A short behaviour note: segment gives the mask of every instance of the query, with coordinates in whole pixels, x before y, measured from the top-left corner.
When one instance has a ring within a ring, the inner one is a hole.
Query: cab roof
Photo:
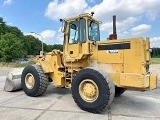
[[[95,19],[94,19],[92,15],[88,13],[83,13],[85,14],[80,14],[79,16],[75,16],[67,19],[65,20],[69,22],[70,21],[76,20],[77,18],[77,20],[81,18],[88,18],[93,20],[98,23],[101,21],[99,21]]]

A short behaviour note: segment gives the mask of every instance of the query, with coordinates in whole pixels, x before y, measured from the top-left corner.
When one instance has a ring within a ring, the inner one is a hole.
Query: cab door
[[[69,57],[74,58],[78,57],[79,55],[79,21],[71,21],[69,24],[69,29],[68,44],[67,49]]]
[[[86,29],[86,19],[80,19],[79,24],[80,22],[79,34],[80,38],[79,43],[79,56],[82,57],[84,55],[89,53],[89,45],[87,40]]]
[[[81,58],[84,54],[88,54],[89,52],[89,45],[87,41],[86,28],[86,20],[82,18],[80,20],[72,21],[69,23],[69,29],[68,40],[67,51],[69,56],[67,58],[81,59]]]

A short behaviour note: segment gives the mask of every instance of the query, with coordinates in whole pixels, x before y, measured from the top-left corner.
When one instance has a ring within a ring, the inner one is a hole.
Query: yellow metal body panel
[[[132,73],[123,73],[121,74],[120,75],[120,85],[126,87],[130,87],[141,88],[145,88],[149,87],[149,75],[134,74]]]
[[[43,72],[47,74],[49,78],[53,80],[53,84],[58,87],[64,87],[65,85],[65,73],[61,70],[65,67],[62,64],[62,57],[63,53],[62,53],[58,50],[53,50],[53,51],[46,54],[41,58],[38,59],[37,62],[38,60],[37,64],[41,65],[43,70],[45,71]]]
[[[124,73],[135,73],[146,74],[146,70],[145,66],[146,64],[146,60],[145,56],[146,50],[144,47],[145,47],[144,43],[143,38],[136,38],[138,39],[133,38],[132,39],[128,39],[130,40],[131,48],[131,49],[124,50]]]
[[[71,44],[70,46],[69,44],[68,51],[67,49],[69,57],[70,57],[74,59],[79,57],[79,52],[80,54],[79,48],[79,44]],[[73,54],[72,55],[72,53],[73,53]]]
[[[123,63],[123,54],[124,50],[118,50],[118,53],[116,50],[112,51],[116,53],[111,53],[110,54],[111,50],[100,50],[99,49],[97,58],[99,63],[107,63],[112,64],[110,63],[115,63],[120,64],[118,63]],[[101,45],[112,45],[110,44],[115,45],[122,43],[124,42],[121,40],[114,40],[108,41],[110,40],[106,41],[103,41],[103,43],[99,42],[101,43],[97,42]]]
[[[55,85],[57,87],[64,87],[65,85],[65,74],[62,72],[58,71],[54,71],[54,73],[49,73],[48,75],[53,81],[53,85]]]
[[[149,62],[151,57],[149,53],[150,53],[150,41],[148,37],[146,39],[146,52],[147,50],[146,55],[146,61]]]
[[[152,90],[156,88],[157,86],[157,78],[158,80],[157,75],[151,75],[150,78],[150,85],[149,86],[150,90]]]
[[[43,69],[44,73],[47,73],[55,71],[54,70],[49,62],[45,61],[38,61],[37,65],[40,65]]]

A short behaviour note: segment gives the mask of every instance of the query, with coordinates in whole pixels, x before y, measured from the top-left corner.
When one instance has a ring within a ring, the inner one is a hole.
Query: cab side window
[[[88,38],[93,41],[99,41],[100,40],[99,27],[98,23],[93,22],[95,21],[88,20],[88,34],[89,32],[88,36],[89,34]]]
[[[74,44],[78,43],[78,37],[79,39],[78,32],[78,21],[72,21],[69,26],[69,44]]]

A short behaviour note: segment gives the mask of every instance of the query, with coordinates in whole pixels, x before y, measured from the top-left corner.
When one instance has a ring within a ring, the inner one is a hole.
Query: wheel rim
[[[35,84],[35,80],[33,75],[30,73],[28,73],[25,78],[25,82],[26,86],[28,89],[32,89],[33,88]]]
[[[98,98],[99,94],[99,90],[97,85],[93,80],[89,79],[86,79],[82,81],[79,86],[79,93],[82,99],[88,102],[93,102]]]

